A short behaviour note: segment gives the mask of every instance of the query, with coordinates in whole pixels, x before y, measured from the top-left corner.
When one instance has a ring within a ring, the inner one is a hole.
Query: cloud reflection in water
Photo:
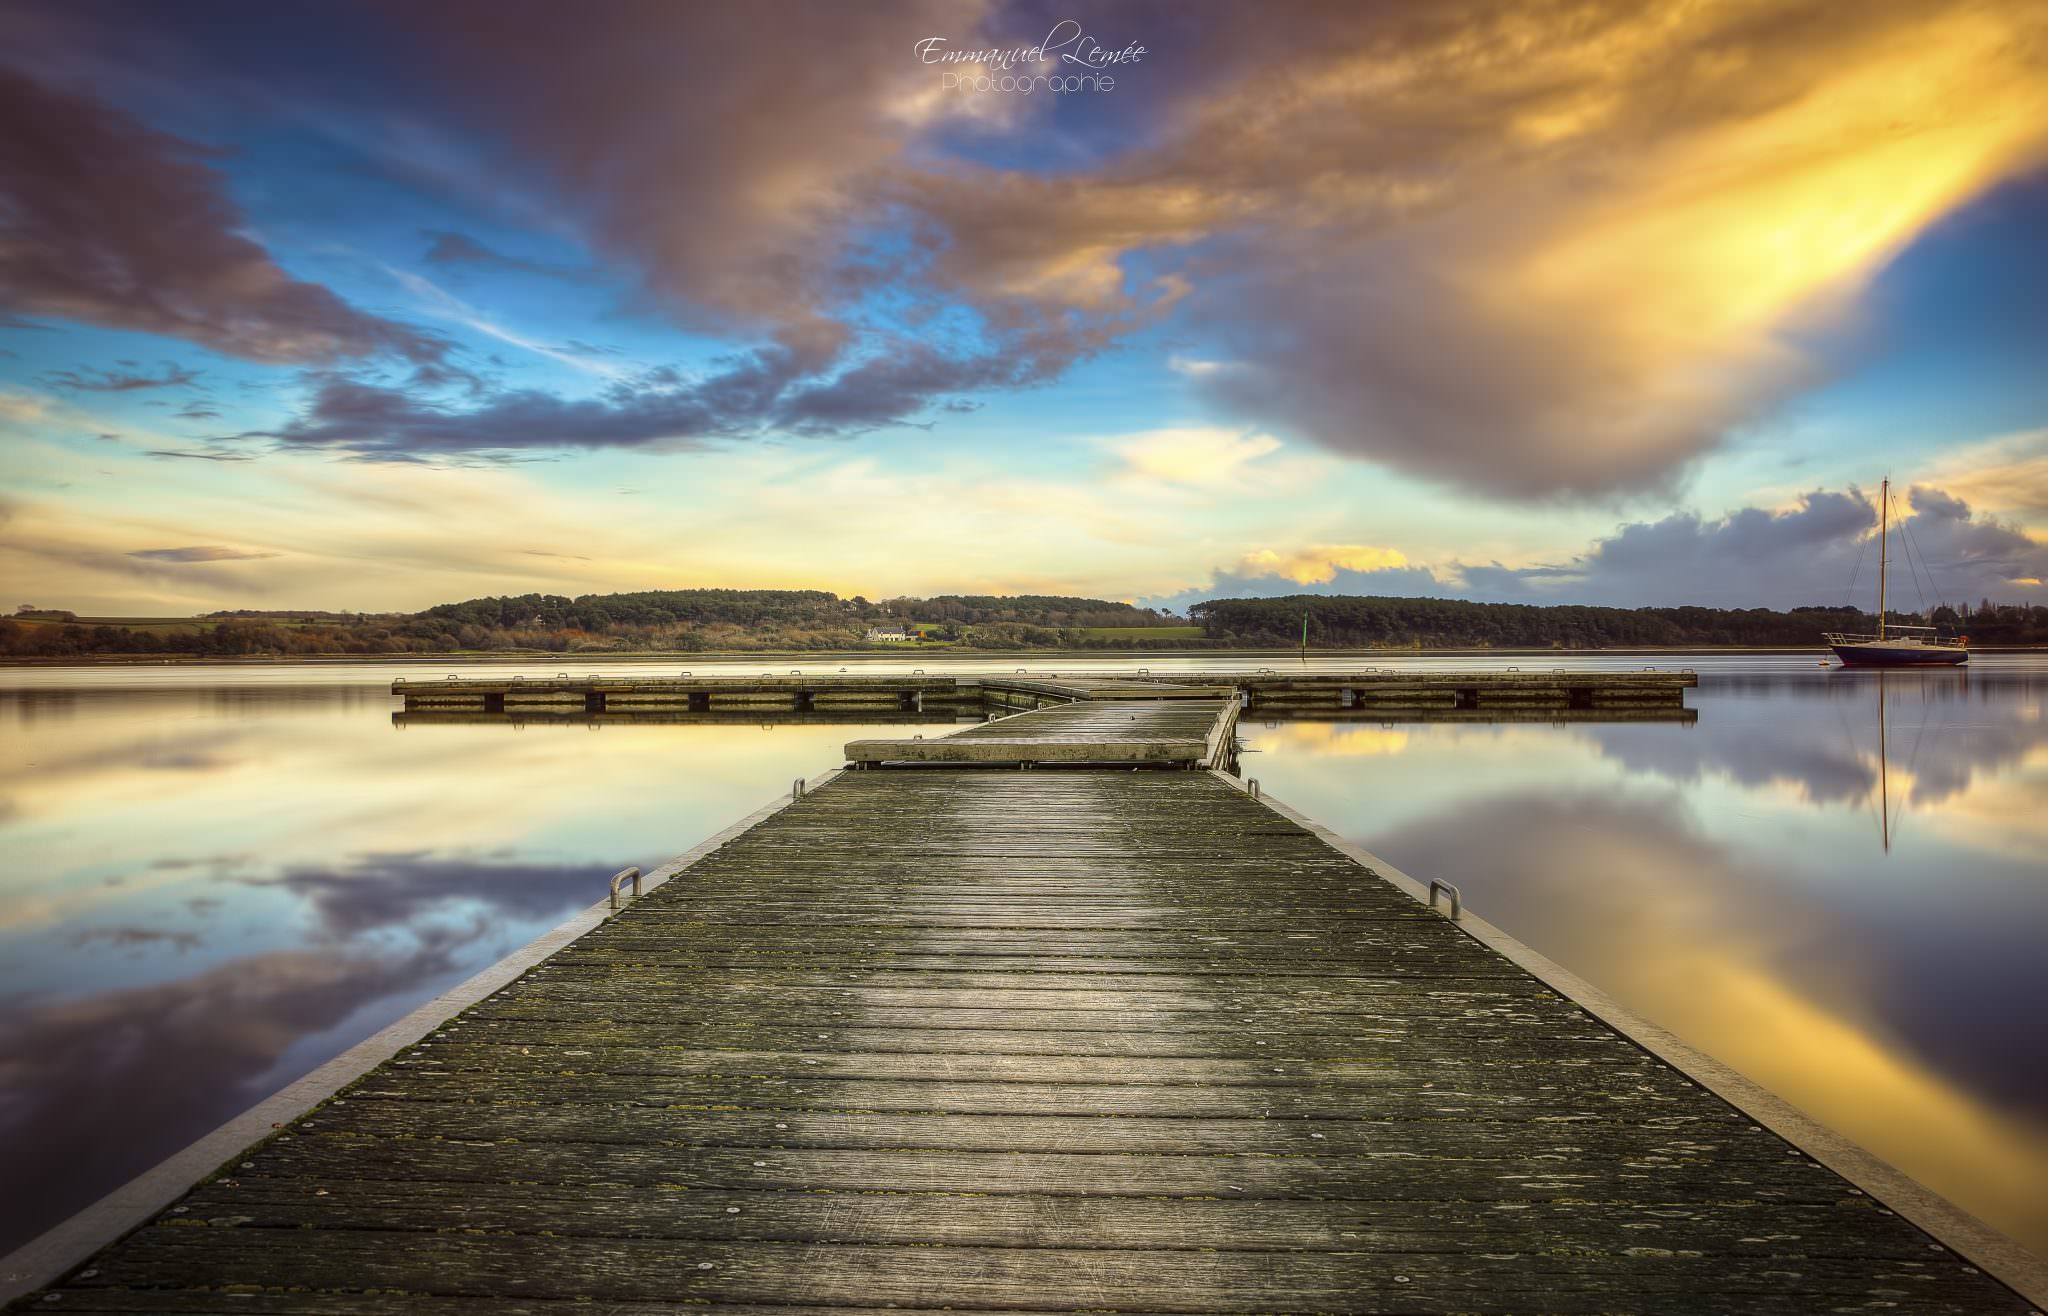
[[[833,763],[848,726],[629,729],[435,727],[395,731],[381,685],[192,685],[193,671],[170,669],[165,688],[0,691],[0,795],[14,806],[0,821],[0,931],[0,1148],[10,1191],[0,1195],[0,1252],[21,1242],[602,895],[606,875],[627,863],[657,864],[786,790],[791,777]],[[137,683],[154,674],[126,668],[113,677]]]
[[[1705,683],[1698,725],[1523,726],[1296,724],[1246,730],[1265,787],[1413,874],[1459,882],[1471,908],[2033,1247],[2048,1247],[2048,1101],[2048,1037],[2021,1015],[2048,994],[2039,940],[2048,923],[2048,885],[2042,881],[2043,802],[2048,800],[2048,732],[2037,682],[1886,680],[1887,752],[1880,757],[1875,683],[1851,684],[1818,672],[1769,682]],[[1890,851],[1885,850],[1879,810],[1890,805]]]

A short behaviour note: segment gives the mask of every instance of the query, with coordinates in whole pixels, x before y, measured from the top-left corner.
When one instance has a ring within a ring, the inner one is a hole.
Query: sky
[[[1331,592],[1628,605],[1873,605],[1879,482],[1889,477],[1909,563],[1893,573],[1895,604],[2048,598],[2048,7],[2011,3],[1158,3],[436,0],[435,4],[0,3],[0,576],[18,602],[100,615],[182,615],[222,608],[405,610],[482,595],[706,587],[830,589],[841,594],[1072,593],[1182,609],[1205,598]]]

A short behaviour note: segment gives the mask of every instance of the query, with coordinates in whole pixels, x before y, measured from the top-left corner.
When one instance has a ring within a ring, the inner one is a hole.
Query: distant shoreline
[[[1134,661],[1238,656],[1266,660],[1301,658],[1299,648],[1154,650],[1083,648],[995,650],[935,646],[926,650],[753,650],[676,652],[658,651],[561,654],[552,653],[316,654],[260,656],[127,655],[98,657],[87,655],[41,658],[0,658],[0,667],[232,667],[274,665],[384,664],[439,665],[452,662],[474,665],[509,665],[558,661],[570,666],[624,662],[863,661],[900,661],[906,658],[961,659],[985,658],[992,662],[1076,658]],[[1369,649],[1308,649],[1311,657],[1505,657],[1670,656],[1705,653],[1737,655],[1827,653],[1827,644],[1818,641],[1808,646],[1640,646],[1574,649],[1469,647],[1417,648],[1406,646]],[[2010,645],[1973,647],[1972,654],[2048,652],[2048,645]]]

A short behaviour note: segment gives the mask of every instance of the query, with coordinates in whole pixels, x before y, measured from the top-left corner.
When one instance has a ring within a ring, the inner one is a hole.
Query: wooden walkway
[[[894,1310],[1195,1312],[2024,1313],[2028,1306],[1835,1175],[1298,825],[1209,772],[846,772],[775,814],[224,1170],[64,1283],[37,1311],[801,1316]]]
[[[1177,765],[1187,767],[1222,767],[1230,757],[1240,705],[1238,699],[1190,699],[1171,693],[1155,698],[1089,700],[1020,713],[935,738],[860,739],[845,746],[847,761],[864,766],[886,763],[920,763],[1017,765]]]

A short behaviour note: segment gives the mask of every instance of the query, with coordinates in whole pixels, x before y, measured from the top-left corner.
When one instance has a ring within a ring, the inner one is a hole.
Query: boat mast
[[[1885,619],[1887,600],[1888,540],[1888,475],[1881,485],[1881,544],[1879,613],[1877,623],[1877,637],[1881,642],[1885,637]]]

